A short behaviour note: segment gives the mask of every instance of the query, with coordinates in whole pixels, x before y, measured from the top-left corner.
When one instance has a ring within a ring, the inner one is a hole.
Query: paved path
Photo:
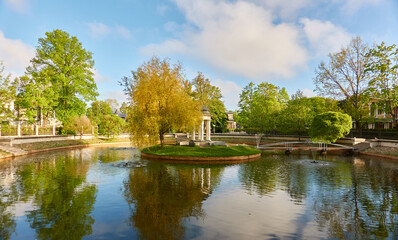
[[[27,154],[27,151],[23,150],[19,148],[8,146],[10,145],[0,144],[0,150],[11,154],[15,156],[23,155]]]

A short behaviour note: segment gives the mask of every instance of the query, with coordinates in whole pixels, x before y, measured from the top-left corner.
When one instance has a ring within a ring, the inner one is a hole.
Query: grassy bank
[[[112,138],[108,139],[104,138],[95,138],[97,139],[76,140],[68,140],[54,141],[38,142],[32,143],[14,144],[14,146],[22,149],[27,151],[44,149],[48,149],[60,147],[71,146],[82,145],[93,144],[108,143],[127,142],[131,140],[128,138],[116,138],[112,139]]]
[[[242,156],[246,156],[261,153],[261,151],[250,147],[242,146],[231,147],[219,146],[213,146],[206,148],[195,147],[183,146],[165,146],[163,149],[159,146],[153,146],[155,147],[146,148],[142,150],[142,152],[152,154],[163,156],[176,156],[199,157],[219,157]]]

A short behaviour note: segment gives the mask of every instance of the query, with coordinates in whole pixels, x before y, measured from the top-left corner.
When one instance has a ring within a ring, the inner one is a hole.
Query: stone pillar
[[[35,135],[38,136],[39,134],[39,130],[38,132],[39,128],[39,126],[36,122],[35,127]]]
[[[55,127],[56,124],[55,113],[54,111],[53,116],[53,122],[52,131],[52,135],[55,136],[56,125]]]
[[[17,130],[17,136],[20,137],[21,135],[21,126],[20,121],[18,121]]]
[[[198,136],[199,140],[204,140],[204,136],[203,132],[204,128],[204,121],[202,121],[199,128],[199,138]]]
[[[195,129],[195,127],[193,130],[191,139],[194,141],[196,140],[195,137],[196,139],[195,133],[196,135]]]
[[[368,103],[369,111],[369,118],[371,115],[371,103]]]
[[[206,139],[207,141],[211,141],[211,135],[210,137],[211,129],[211,122],[212,121],[208,120],[206,122]]]

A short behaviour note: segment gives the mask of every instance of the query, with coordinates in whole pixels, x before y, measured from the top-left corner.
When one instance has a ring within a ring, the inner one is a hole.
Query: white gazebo
[[[211,115],[208,108],[207,107],[203,107],[202,110],[202,115],[203,117],[201,123],[199,127],[198,140],[201,141],[207,140],[205,141],[211,141]],[[195,141],[196,135],[195,129],[194,128],[192,135],[192,140]],[[204,135],[206,134],[206,139],[204,139]]]

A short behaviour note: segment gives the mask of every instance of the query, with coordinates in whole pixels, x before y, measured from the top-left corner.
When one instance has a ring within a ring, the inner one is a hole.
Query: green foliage
[[[352,127],[352,118],[348,115],[343,113],[328,111],[330,112],[323,113],[316,116],[313,121],[310,130],[310,136],[313,141],[319,141],[329,143],[335,142],[338,139],[346,136],[350,131]]]
[[[284,88],[280,89],[280,88],[272,84],[264,82],[256,86],[252,83],[249,83],[243,90],[240,96],[239,107],[240,108],[237,120],[238,120],[241,126],[248,130],[252,129],[252,131],[265,133],[268,131],[276,129],[279,114],[281,110],[287,103],[289,99],[287,92]]]
[[[4,121],[10,121],[13,116],[13,109],[10,108],[9,104],[14,100],[15,96],[15,86],[14,86],[10,75],[5,73],[4,70],[3,62],[0,61],[0,124]]]
[[[397,124],[397,120],[398,94],[398,48],[395,44],[388,47],[383,41],[381,44],[376,46],[370,50],[367,56],[372,60],[367,64],[367,70],[371,75],[371,79],[369,83],[368,94],[373,98],[378,100],[377,104],[378,108],[389,114],[393,117],[395,126]]]
[[[127,114],[128,106],[126,102],[123,102],[120,108],[121,109],[119,109],[122,114]]]
[[[93,125],[97,125],[97,126],[101,125],[101,123],[105,115],[109,115],[112,114],[112,110],[108,102],[104,101],[94,101],[90,104],[92,105],[87,109],[87,115]]]
[[[299,92],[291,96],[292,100],[289,101],[286,107],[282,109],[279,116],[279,120],[278,131],[285,133],[298,134],[300,138],[300,136],[308,132],[314,118],[319,114],[329,111],[341,111],[336,100],[320,97],[314,97],[310,98],[304,97]]]
[[[125,125],[125,121],[121,118],[118,116],[113,114],[109,114],[104,116],[101,122],[99,129],[100,134],[104,135],[108,137],[112,136],[113,137],[117,135],[119,135],[123,132]]]
[[[70,35],[66,32],[58,29],[51,32],[47,32],[45,38],[39,38],[39,45],[36,50],[36,56],[31,60],[32,66],[27,68],[27,75],[21,80],[22,86],[19,94],[21,107],[25,108],[29,118],[37,114],[37,109],[43,110],[48,108],[56,112],[56,116],[61,122],[66,123],[72,116],[84,114],[86,106],[84,101],[94,100],[97,95],[97,87],[93,77],[93,67],[94,63],[91,52],[86,51],[76,37]]]
[[[288,103],[287,107],[283,109],[280,113],[279,117],[278,130],[283,133],[289,133],[298,134],[299,137],[303,134],[307,132],[307,130],[311,124],[312,118],[311,111],[310,107],[306,105],[304,101],[297,100],[293,100]]]
[[[92,126],[90,121],[89,118],[84,115],[80,115],[82,116],[74,116],[66,123],[64,128],[67,131],[76,133],[80,135],[80,139],[82,139],[82,135],[85,133],[88,133],[92,131]]]
[[[192,84],[195,89],[192,93],[192,97],[201,104],[202,107],[207,106],[211,115],[211,126],[215,125],[215,130],[218,132],[225,132],[226,130],[228,118],[224,104],[221,100],[222,96],[220,88],[211,85],[210,80],[203,75],[200,71],[197,76],[192,80]]]
[[[168,59],[160,60],[154,56],[153,58],[139,67],[136,71],[132,71],[132,77],[123,77],[121,84],[125,89],[125,91],[131,100],[127,121],[133,142],[139,146],[152,145],[159,139],[163,147],[164,145],[164,136],[170,129],[179,130],[189,130],[199,126],[201,117],[200,106],[190,97],[191,89],[191,84],[184,78],[182,66],[178,64],[172,66]]]

